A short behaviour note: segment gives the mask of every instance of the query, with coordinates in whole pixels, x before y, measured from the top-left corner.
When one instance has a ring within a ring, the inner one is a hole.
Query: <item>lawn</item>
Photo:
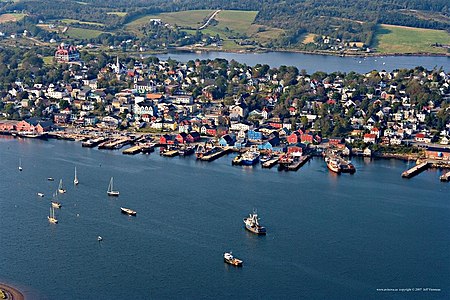
[[[383,25],[378,27],[372,47],[375,47],[379,53],[393,54],[394,53],[446,53],[446,49],[442,48],[434,47],[430,46],[436,43],[450,45],[450,34],[443,30],[437,30],[388,25]]]
[[[103,31],[87,29],[73,27],[69,27],[69,29],[63,34],[65,34],[67,38],[82,39],[89,39],[94,38],[98,36],[103,33],[105,33]]]
[[[18,13],[9,13],[5,14],[1,14],[0,17],[0,23],[11,22],[15,22],[20,20],[23,19],[26,14]]]

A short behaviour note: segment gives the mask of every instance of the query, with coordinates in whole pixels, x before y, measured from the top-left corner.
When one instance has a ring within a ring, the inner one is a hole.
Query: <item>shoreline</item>
[[[194,53],[199,52],[220,52],[238,54],[244,54],[267,53],[273,52],[286,53],[294,53],[316,55],[330,56],[341,57],[386,57],[409,56],[436,57],[445,57],[450,58],[450,54],[428,53],[375,53],[371,52],[351,53],[336,53],[324,51],[310,51],[306,50],[284,49],[280,49],[274,48],[273,50],[264,48],[250,50],[244,49],[240,50],[220,49],[212,49],[203,47],[199,47],[195,48],[184,46],[186,47],[180,47],[168,48],[167,51],[164,51],[164,54],[169,54],[174,51]],[[160,51],[159,53],[149,54],[147,55],[160,55],[161,53]]]
[[[2,292],[5,294],[6,294],[6,299],[19,300],[24,300],[24,297],[22,293],[17,289],[9,285],[3,284],[5,283],[0,283],[0,296]]]

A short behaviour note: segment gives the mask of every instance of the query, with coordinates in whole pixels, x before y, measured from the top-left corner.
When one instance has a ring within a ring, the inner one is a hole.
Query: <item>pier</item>
[[[280,158],[277,157],[273,158],[261,164],[262,168],[271,168],[277,164],[279,159]]]
[[[134,146],[133,146],[122,151],[123,154],[133,155],[138,153],[142,151],[144,147],[145,146],[136,145]]]
[[[429,167],[429,162],[427,161],[424,162],[419,164],[403,172],[401,176],[404,178],[408,178],[408,179],[413,177],[425,170]]]
[[[445,182],[446,182],[450,181],[450,171],[447,171],[446,173],[440,176],[440,181]]]
[[[294,160],[291,164],[288,165],[287,169],[290,171],[296,171],[302,166],[309,160],[309,155],[304,155],[306,156],[301,156],[298,160]]]
[[[224,148],[220,148],[220,150],[211,154],[207,155],[206,155],[202,157],[201,158],[202,161],[206,161],[210,162],[217,159],[222,156],[231,152],[232,148],[231,147],[228,147]]]
[[[125,145],[130,143],[131,142],[129,138],[120,138],[118,139],[114,139],[107,141],[103,143],[98,146],[99,149],[107,149],[111,150],[115,149],[119,149]]]

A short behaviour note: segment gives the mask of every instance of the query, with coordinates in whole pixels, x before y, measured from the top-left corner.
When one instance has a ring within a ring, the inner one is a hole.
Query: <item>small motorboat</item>
[[[100,242],[104,239],[100,236],[98,236],[97,240]]]
[[[232,252],[225,252],[224,255],[224,261],[229,264],[235,266],[242,266],[243,262],[243,261],[237,258],[235,258],[232,254]]]
[[[40,197],[44,197],[44,193],[40,193],[40,192],[36,194]]]
[[[131,209],[127,208],[121,207],[121,212],[128,215],[135,216],[136,216],[136,214],[137,212]]]
[[[50,181],[54,181],[54,178],[52,177],[48,177],[47,180]]]

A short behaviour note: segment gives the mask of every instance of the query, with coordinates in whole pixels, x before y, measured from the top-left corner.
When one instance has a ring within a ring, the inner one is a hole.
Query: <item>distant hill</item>
[[[83,22],[83,27],[87,26],[86,22],[101,23],[103,28],[110,32],[123,30],[125,25],[145,15],[152,15],[160,13],[193,10],[212,10],[216,9],[258,11],[253,23],[273,28],[282,29],[283,34],[279,36],[278,40],[273,42],[268,46],[281,47],[289,47],[301,45],[307,33],[314,35],[309,38],[324,36],[340,40],[352,42],[360,42],[366,45],[372,45],[378,28],[382,24],[445,30],[450,33],[450,9],[449,0],[328,0],[324,1],[310,0],[206,0],[202,1],[194,0],[65,0],[58,1],[50,0],[19,0],[9,1],[1,0],[0,5],[0,14],[20,12],[35,20],[73,19]]]

